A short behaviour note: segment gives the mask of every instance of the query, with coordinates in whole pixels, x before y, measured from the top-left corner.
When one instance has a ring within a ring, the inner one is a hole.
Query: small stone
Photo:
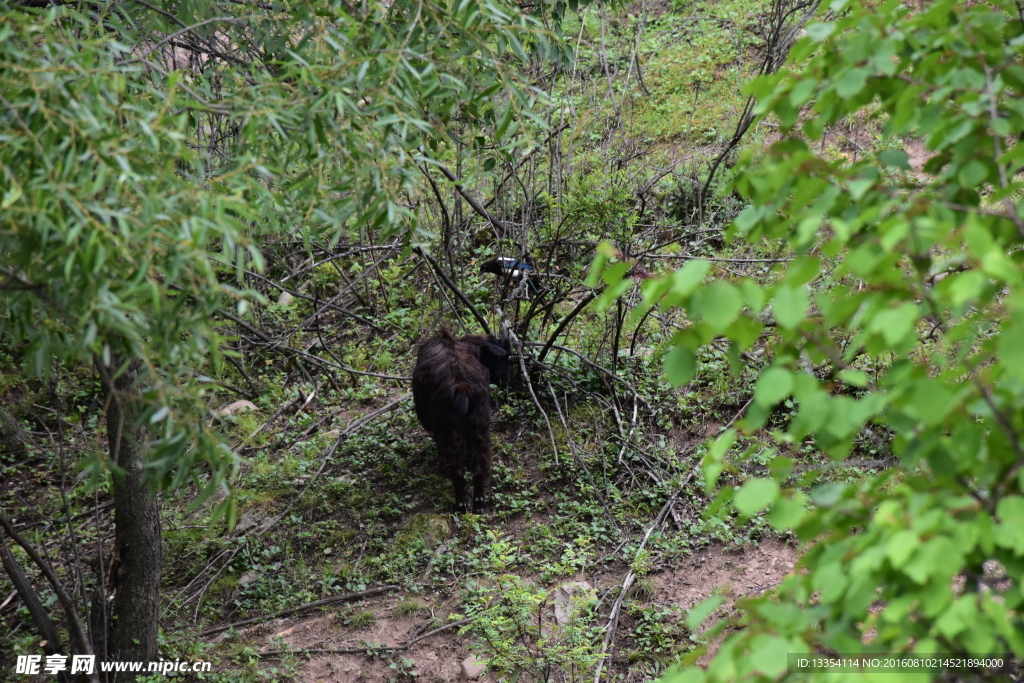
[[[477,660],[475,656],[469,655],[461,664],[461,668],[463,675],[470,679],[476,679],[482,676],[486,669],[486,660],[483,661]]]
[[[294,297],[290,293],[286,292],[282,292],[278,298],[277,303],[280,306],[285,307],[289,305],[293,301]]]

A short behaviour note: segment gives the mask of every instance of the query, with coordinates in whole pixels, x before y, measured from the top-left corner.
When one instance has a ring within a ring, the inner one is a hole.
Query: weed
[[[593,677],[593,667],[600,656],[595,644],[598,640],[599,630],[592,617],[583,612],[566,624],[555,622],[550,593],[536,584],[514,575],[498,576],[493,586],[471,585],[465,609],[468,615],[476,618],[464,629],[478,638],[480,656],[487,659],[491,670],[500,678],[506,676],[518,681],[545,682],[557,673],[561,680],[573,682],[586,680],[587,676]]]
[[[394,613],[397,617],[402,618],[413,616],[426,609],[423,603],[419,600],[415,598],[407,598],[399,601],[394,608]]]
[[[372,612],[368,610],[356,610],[347,617],[342,620],[342,623],[348,625],[357,630],[365,628],[370,626],[377,622],[377,616]]]

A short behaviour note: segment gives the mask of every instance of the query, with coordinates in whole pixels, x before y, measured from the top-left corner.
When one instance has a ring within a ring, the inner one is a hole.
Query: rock
[[[225,406],[216,411],[217,414],[223,417],[252,410],[258,410],[257,406],[253,403],[247,400],[239,400]]]
[[[597,602],[596,590],[587,582],[579,581],[577,582],[567,582],[557,587],[554,592],[554,610],[557,623],[564,625],[569,624],[575,614],[581,607]]]
[[[252,507],[241,512],[235,527],[235,532],[240,535],[245,533],[262,525],[270,519],[271,515],[269,511],[260,507]]]
[[[247,586],[254,583],[258,581],[262,578],[262,573],[255,571],[247,571],[239,578],[238,582],[243,586]]]
[[[293,295],[287,292],[282,292],[278,298],[277,303],[280,306],[285,307],[289,305],[294,299]]]
[[[461,662],[461,668],[463,675],[470,679],[476,679],[481,677],[484,673],[486,669],[486,660],[481,661],[477,660],[475,656],[471,655]]]
[[[34,443],[33,439],[17,419],[1,405],[0,408],[0,454],[5,452],[15,455],[21,455]]]

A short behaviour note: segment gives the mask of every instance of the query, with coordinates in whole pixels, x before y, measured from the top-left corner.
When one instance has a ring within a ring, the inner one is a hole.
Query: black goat
[[[485,490],[489,482],[492,458],[490,436],[490,399],[489,384],[503,381],[507,377],[509,345],[491,336],[469,335],[457,339],[442,326],[436,335],[420,343],[412,380],[412,388],[416,413],[421,424],[432,436],[437,446],[439,472],[453,482],[457,512],[464,512],[468,510],[464,470],[471,470],[473,487],[472,512],[482,512],[485,506]]]

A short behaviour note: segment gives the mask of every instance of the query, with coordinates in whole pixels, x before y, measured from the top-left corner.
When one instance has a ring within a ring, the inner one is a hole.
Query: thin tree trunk
[[[25,606],[26,606],[41,637],[40,643],[47,656],[60,654],[64,653],[57,630],[23,571],[9,550],[2,536],[0,536],[0,561]],[[67,683],[69,679],[66,673],[60,673],[60,679],[63,683]]]
[[[113,622],[108,655],[110,659],[120,661],[156,661],[162,562],[162,547],[158,499],[143,482],[143,464],[148,448],[148,435],[144,426],[139,423],[141,396],[138,380],[141,363],[134,358],[120,376],[111,379],[113,368],[100,368],[108,398],[107,420],[109,447],[114,470],[113,482],[115,539],[118,556],[115,597],[112,612]],[[118,682],[134,680],[134,676],[126,678],[119,674]]]

